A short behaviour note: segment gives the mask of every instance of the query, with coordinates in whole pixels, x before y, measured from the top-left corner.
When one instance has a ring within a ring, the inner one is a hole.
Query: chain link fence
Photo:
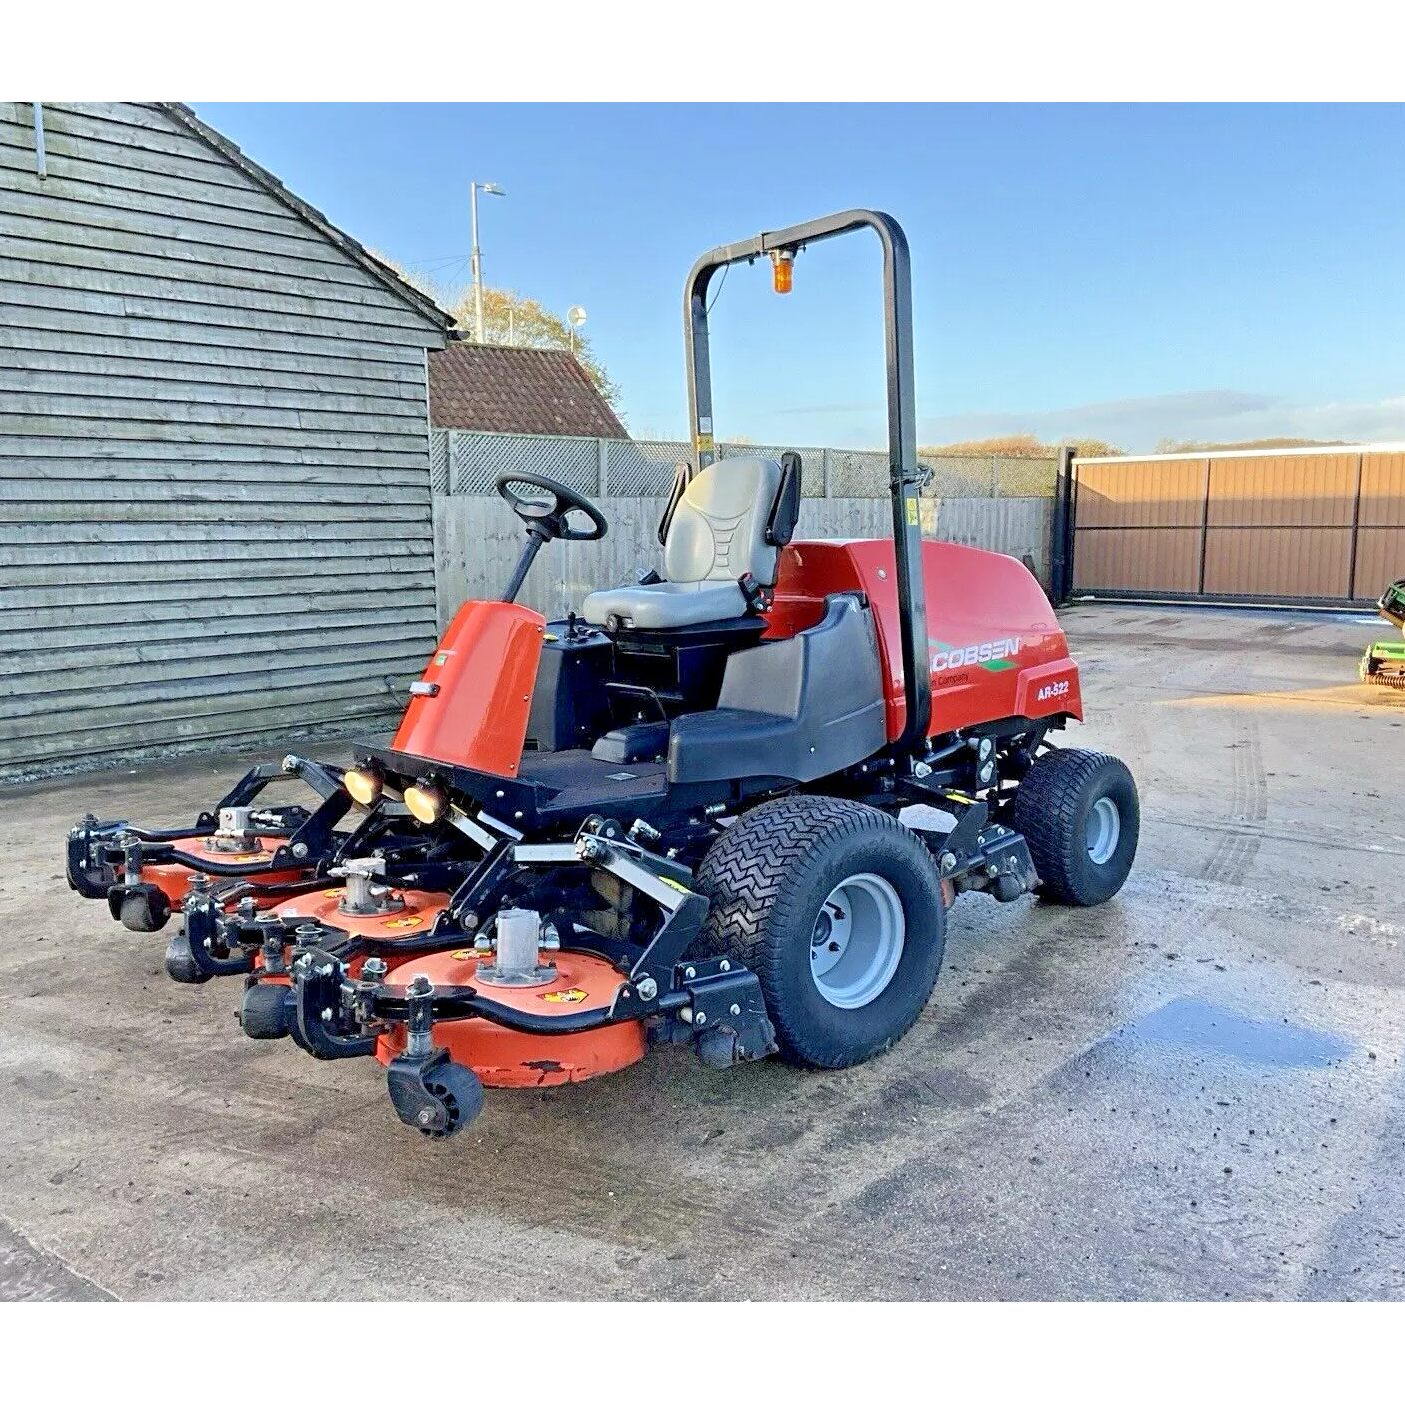
[[[691,458],[687,442],[526,436],[436,430],[432,432],[431,471],[434,494],[436,581],[441,626],[446,624],[465,599],[495,599],[512,573],[523,546],[520,525],[496,498],[495,483],[499,473],[537,472],[558,480],[597,502],[611,525],[607,537],[588,543],[561,543],[538,558],[518,599],[552,619],[564,618],[591,590],[634,581],[639,570],[659,561],[658,521],[678,464]],[[1057,460],[976,456],[922,456],[927,475],[920,514],[923,536],[980,547],[1024,559],[1041,579],[1048,580]],[[718,447],[721,458],[762,455],[774,458],[792,448],[801,455],[803,495],[796,537],[832,540],[888,537],[892,530],[887,452],[726,442]]]
[[[662,498],[670,492],[676,464],[692,458],[687,441],[607,440],[588,438],[494,434],[437,429],[431,433],[431,485],[436,494],[483,495],[492,493],[499,473],[517,471],[537,471],[593,498]],[[1057,473],[1057,459],[986,456],[922,455],[921,460],[929,475],[922,495],[934,498],[1053,498]],[[889,492],[887,452],[725,442],[718,446],[719,457],[758,456],[777,458],[792,447],[802,458],[802,495],[807,498],[885,498]]]

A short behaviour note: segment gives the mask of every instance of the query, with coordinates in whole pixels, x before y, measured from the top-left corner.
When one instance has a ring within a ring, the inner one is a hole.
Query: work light
[[[383,779],[374,769],[358,767],[346,770],[342,779],[343,787],[355,802],[366,807],[373,805],[383,790]]]
[[[447,808],[447,798],[442,790],[431,784],[419,782],[406,789],[404,793],[404,801],[414,818],[426,825],[435,823],[442,818]]]

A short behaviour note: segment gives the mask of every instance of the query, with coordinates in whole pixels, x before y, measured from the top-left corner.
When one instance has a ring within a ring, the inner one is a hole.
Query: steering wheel
[[[581,494],[549,477],[529,471],[513,471],[500,474],[496,481],[497,490],[531,531],[546,538],[573,541],[594,541],[603,538],[608,530],[608,524],[600,510]],[[589,520],[590,528],[575,528],[568,525],[567,516],[573,512],[583,513]],[[522,486],[539,490],[538,494],[528,495],[516,490]],[[542,493],[550,495],[551,501],[543,501]]]

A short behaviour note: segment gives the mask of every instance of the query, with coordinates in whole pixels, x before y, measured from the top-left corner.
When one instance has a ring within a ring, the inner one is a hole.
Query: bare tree
[[[516,291],[483,287],[484,341],[489,344],[570,350],[601,397],[618,412],[621,391],[594,354],[589,339],[578,329],[573,333],[567,322],[535,300]],[[456,326],[471,335],[476,328],[473,292],[452,289],[405,268],[379,251],[371,251],[375,258],[416,289],[432,299],[452,315]]]

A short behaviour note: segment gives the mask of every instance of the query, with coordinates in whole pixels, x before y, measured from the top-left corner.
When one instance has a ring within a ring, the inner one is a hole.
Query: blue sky
[[[595,349],[623,390],[623,410],[634,435],[682,436],[685,426],[680,299],[684,274],[703,249],[853,204],[884,207],[904,222],[913,249],[919,441],[927,443],[1006,432],[1108,437],[1128,449],[1150,449],[1161,437],[1235,439],[1284,434],[1329,438],[1405,438],[1405,106],[852,106],[196,105],[196,111],[359,240],[444,280],[467,280],[469,179],[498,181],[509,198],[480,202],[485,279],[530,294],[558,311],[583,303]],[[858,237],[807,251],[798,262],[793,295],[777,298],[762,267],[733,269],[712,316],[717,432],[772,443],[877,446],[885,435],[877,241]]]

